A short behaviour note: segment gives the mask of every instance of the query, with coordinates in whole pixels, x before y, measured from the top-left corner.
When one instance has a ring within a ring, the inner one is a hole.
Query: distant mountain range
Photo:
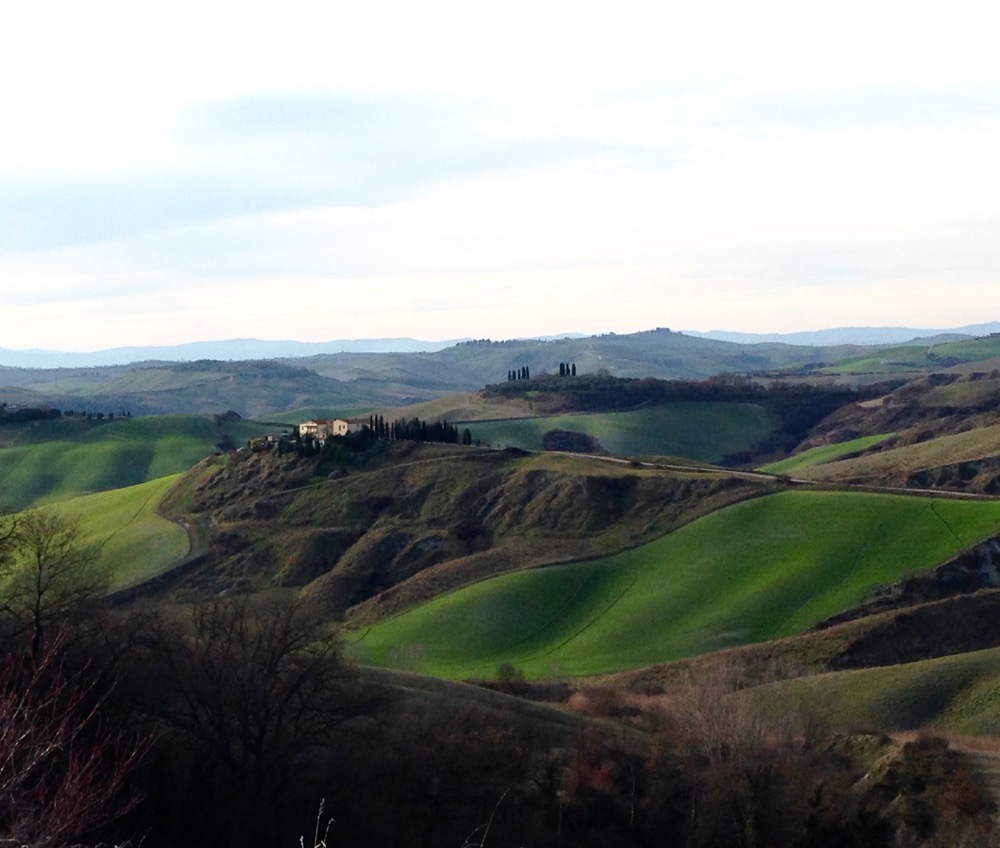
[[[0,401],[12,405],[92,412],[171,413],[215,413],[233,410],[248,418],[307,410],[310,416],[355,409],[402,407],[457,392],[473,392],[522,370],[536,377],[559,374],[561,364],[571,363],[579,375],[606,373],[617,377],[699,380],[721,374],[762,374],[776,371],[787,378],[809,375],[858,383],[990,361],[980,367],[989,371],[1000,365],[1000,338],[976,339],[958,332],[925,336],[905,354],[890,346],[788,344],[764,341],[748,344],[695,336],[661,328],[632,334],[493,341],[486,339],[437,343],[403,339],[327,343],[335,352],[304,355],[325,345],[244,340],[162,348],[125,348],[102,353],[104,358],[121,364],[99,365],[102,354],[79,355],[38,353],[31,366],[0,365]],[[62,355],[62,367],[41,366]],[[348,352],[350,346],[369,348],[363,352]],[[427,346],[432,350],[399,350]],[[286,351],[295,355],[276,357]]]
[[[923,329],[896,327],[854,327],[836,328],[807,332],[759,334],[715,330],[707,332],[681,331],[688,335],[743,344],[768,343],[779,343],[797,345],[818,345],[822,346],[846,344],[863,345],[884,345],[905,343],[916,339],[951,340],[967,337],[975,337],[1000,332],[1000,321],[949,329]]]
[[[316,343],[282,340],[237,339],[188,343],[171,346],[143,346],[121,347],[81,353],[41,350],[12,350],[0,348],[0,366],[27,368],[61,368],[102,367],[152,361],[171,362],[186,362],[202,360],[251,360],[300,358],[325,354],[346,353],[399,353],[432,352],[450,347],[462,340],[428,341],[405,338],[387,338],[383,339],[342,339]]]
[[[91,352],[73,352],[42,350],[13,350],[0,347],[0,367],[27,368],[90,368],[146,362],[188,362],[202,360],[235,361],[279,359],[283,360],[333,354],[428,353],[444,350],[469,339],[431,341],[404,337],[375,339],[340,339],[316,343],[284,340],[233,339],[190,343],[168,346],[143,346],[121,347]],[[1000,332],[1000,321],[951,329],[879,328],[852,327],[780,334],[757,334],[716,330],[708,332],[681,331],[684,335],[741,344],[775,343],[801,346],[872,345],[898,344],[916,339],[942,340],[985,335]],[[592,338],[580,333],[563,333],[515,341],[545,341]]]

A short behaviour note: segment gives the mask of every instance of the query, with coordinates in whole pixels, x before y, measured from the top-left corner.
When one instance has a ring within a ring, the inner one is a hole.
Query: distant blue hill
[[[131,346],[84,353],[41,350],[13,350],[0,348],[0,368],[90,368],[146,362],[180,362],[202,360],[236,361],[303,358],[326,354],[352,353],[365,354],[437,352],[469,339],[433,341],[404,338],[342,339],[323,342],[303,342],[288,340],[235,339],[189,343],[171,346]],[[939,341],[985,335],[1000,331],[1000,321],[946,330],[902,328],[841,328],[782,334],[760,334],[719,331],[704,332],[682,331],[687,336],[741,344],[776,343],[814,347],[849,344],[860,345],[883,345],[904,343],[916,339]],[[551,341],[588,338],[585,334],[564,333],[533,337],[529,340]]]
[[[960,338],[982,336],[1000,332],[1000,321],[949,329],[923,329],[896,327],[882,327],[878,328],[858,327],[835,328],[809,332],[758,334],[715,330],[707,332],[682,330],[687,335],[742,344],[773,343],[813,346],[826,346],[843,344],[874,345],[900,344],[918,339],[941,341],[942,337],[955,340]]]
[[[247,360],[293,358],[345,352],[356,353],[395,353],[432,352],[452,346],[461,340],[437,341],[426,341],[409,338],[390,338],[386,339],[345,339],[314,343],[283,340],[238,339],[189,343],[172,346],[120,347],[100,351],[80,353],[39,350],[11,350],[0,348],[0,365],[11,367],[33,368],[99,367],[149,361],[174,362],[203,360]]]

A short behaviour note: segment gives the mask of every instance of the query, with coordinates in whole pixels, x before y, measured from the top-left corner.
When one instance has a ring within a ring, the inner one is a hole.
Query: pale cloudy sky
[[[240,337],[308,340],[402,336],[436,339],[673,328],[784,331],[851,325],[943,327],[1000,320],[1000,7],[986,3],[548,3],[217,3],[39,2],[0,5],[0,347],[76,350]]]

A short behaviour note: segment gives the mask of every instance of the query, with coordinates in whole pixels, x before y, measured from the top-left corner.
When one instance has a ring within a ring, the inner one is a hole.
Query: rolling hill
[[[546,436],[554,431],[583,434],[599,442],[599,446],[612,455],[627,457],[652,456],[676,456],[699,461],[720,462],[726,455],[748,450],[768,437],[776,428],[777,423],[763,406],[749,403],[703,402],[690,401],[642,408],[627,412],[593,413],[510,419],[485,422],[456,422],[459,427],[468,427],[475,441],[497,447],[516,447],[529,450],[540,450],[547,447]]]
[[[569,390],[555,378],[539,378],[495,391],[442,398],[420,407],[426,416],[452,417],[463,408],[476,437],[519,446],[505,450],[379,441],[339,460],[246,453],[198,465],[170,495],[173,511],[187,511],[212,532],[205,555],[183,570],[158,576],[158,598],[190,600],[235,592],[275,591],[301,596],[358,634],[350,650],[366,661],[450,677],[491,676],[501,663],[514,663],[533,677],[604,674],[745,645],[777,644],[869,600],[873,592],[930,570],[1000,531],[1000,502],[809,489],[779,479],[717,469],[676,468],[538,451],[551,430],[584,433],[622,456],[676,454],[702,463],[781,436],[801,440],[790,458],[766,470],[836,483],[916,485],[928,469],[989,461],[1000,454],[996,433],[1000,377],[955,374],[923,378],[882,394],[782,388],[770,393],[741,380],[680,385],[586,377]],[[224,417],[138,416],[99,422],[73,417],[3,431],[7,487],[26,503],[158,477],[159,481],[64,503],[80,513],[120,566],[119,584],[155,577],[185,556],[178,529],[150,512],[170,488],[163,475],[188,468],[222,442],[238,445],[264,425]],[[815,637],[845,653],[879,617],[861,606],[858,619]],[[731,393],[731,400],[661,399],[662,392]],[[148,373],[127,378],[148,389]],[[189,371],[195,383],[210,372]],[[498,409],[508,418],[484,421]],[[930,488],[951,483],[935,477]]]
[[[4,482],[0,502],[7,510],[17,510],[32,504],[65,498],[84,493],[126,487],[187,470],[206,455],[219,450],[234,448],[268,429],[267,425],[230,416],[165,415],[94,420],[76,416],[0,428],[0,475]]]
[[[179,563],[190,552],[188,533],[180,526],[160,515],[160,503],[181,476],[175,474],[135,485],[89,495],[78,496],[48,507],[80,525],[82,542],[98,546],[100,563],[109,575],[112,589],[118,589],[150,578]]]
[[[1000,504],[825,492],[789,492],[730,506],[685,526],[655,542],[608,558],[508,575],[443,596],[365,631],[361,640],[369,661],[391,664],[393,651],[419,651],[417,668],[446,676],[484,676],[503,660],[515,662],[537,677],[555,666],[572,675],[603,673],[794,633],[862,599],[873,588],[938,564],[962,548],[1000,531]]]

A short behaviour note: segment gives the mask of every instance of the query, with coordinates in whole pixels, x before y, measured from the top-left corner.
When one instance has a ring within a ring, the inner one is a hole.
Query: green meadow
[[[862,477],[887,477],[900,472],[910,473],[925,469],[931,469],[996,456],[1000,451],[1000,425],[992,425],[958,433],[948,434],[926,441],[898,447],[858,457],[831,458],[824,464],[812,464],[798,469],[798,475],[811,479],[832,481],[847,480]]]
[[[775,474],[787,474],[800,469],[817,465],[839,459],[848,455],[862,451],[895,435],[891,433],[862,437],[837,444],[827,445],[814,448],[780,461],[763,466],[758,469],[763,472]]]
[[[879,349],[875,352],[840,360],[822,369],[818,373],[849,373],[858,374],[894,372],[939,367],[944,364],[975,362],[1000,356],[1000,336],[987,336],[978,338],[930,345],[918,345],[910,344]]]
[[[159,515],[157,509],[164,496],[182,475],[172,475],[137,485],[73,498],[46,507],[79,524],[81,531],[81,542],[98,547],[100,563],[108,570],[113,588],[122,587],[156,575],[184,558],[189,550],[188,536],[183,528]]]
[[[597,439],[608,452],[617,456],[678,456],[706,462],[719,461],[727,454],[747,449],[766,438],[775,428],[776,424],[769,412],[757,404],[691,401],[655,406],[623,412],[571,414],[530,418],[461,422],[459,428],[468,427],[474,440],[497,447],[517,447],[529,450],[541,450],[544,434],[553,429],[584,433]]]
[[[884,731],[906,731],[932,725],[942,731],[975,736],[997,736],[1000,732],[1000,647],[986,650],[891,666],[836,672],[764,686],[761,690],[763,697],[789,699],[808,693],[810,702],[828,704],[833,722],[842,727],[874,727]]]
[[[364,661],[454,678],[492,676],[501,662],[518,664],[532,678],[552,674],[589,675],[649,665],[728,647],[794,634],[866,597],[873,588],[940,564],[962,549],[1000,529],[1000,502],[948,500],[858,493],[794,491],[758,498],[719,510],[649,544],[602,559],[507,574],[434,599],[356,635],[355,652]]]
[[[216,422],[212,416],[162,415],[115,419],[97,422],[68,418],[15,429],[5,428],[0,434],[10,446],[0,448],[0,507],[12,510],[86,493],[130,486],[186,470],[216,449],[219,442],[228,439],[231,444],[239,445],[266,429],[265,425],[243,420]]]

